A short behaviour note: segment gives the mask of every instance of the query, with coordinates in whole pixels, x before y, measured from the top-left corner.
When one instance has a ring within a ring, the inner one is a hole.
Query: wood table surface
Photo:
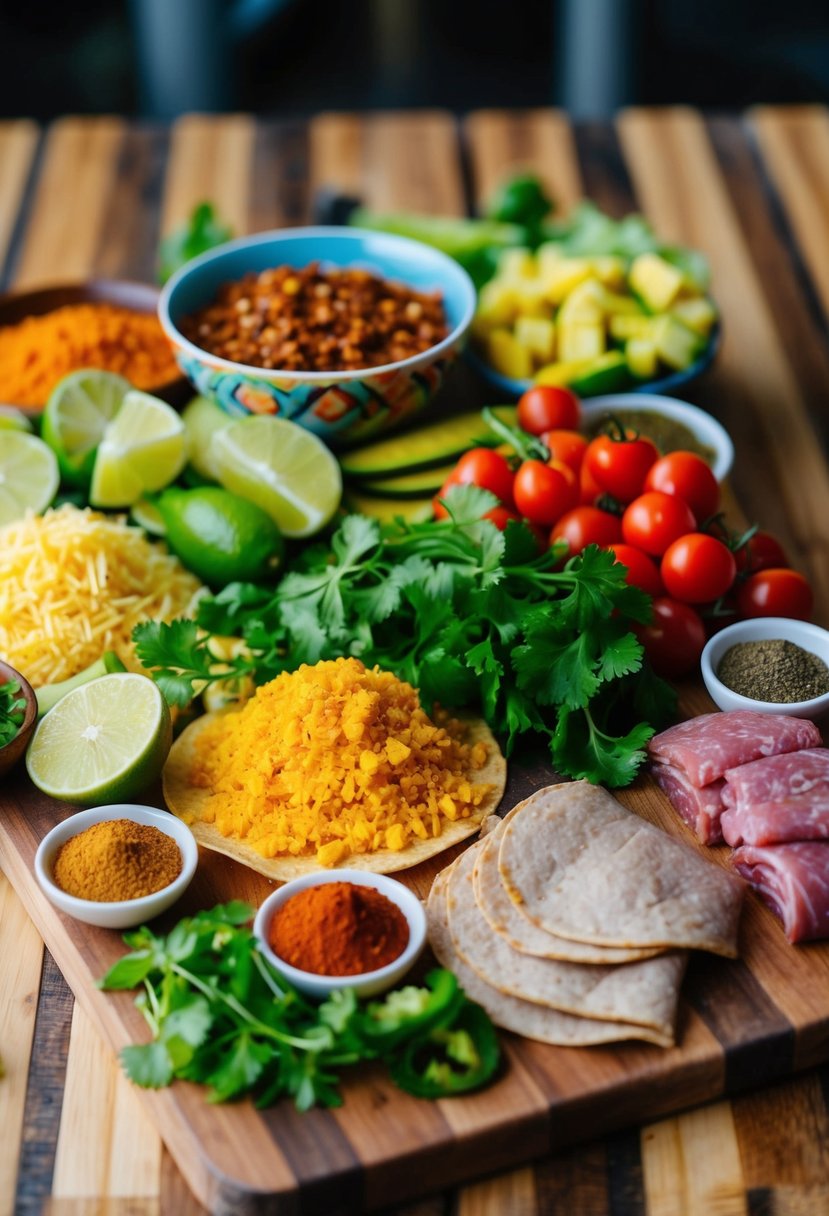
[[[733,489],[746,515],[777,534],[816,588],[818,621],[829,623],[829,112],[819,107],[760,108],[741,116],[704,116],[690,109],[627,110],[612,124],[573,125],[556,111],[472,113],[460,119],[439,111],[321,115],[310,120],[256,121],[246,116],[185,116],[170,128],[129,124],[117,118],[63,118],[44,131],[27,121],[0,122],[0,265],[6,289],[42,286],[100,276],[152,280],[158,238],[185,220],[195,203],[209,198],[237,233],[308,222],[316,192],[324,186],[359,195],[372,207],[462,215],[477,207],[510,169],[531,168],[544,178],[563,211],[586,195],[616,216],[638,208],[648,215],[664,238],[692,244],[708,253],[723,321],[723,345],[712,370],[685,395],[721,419],[736,443]],[[0,1051],[7,1073],[0,1083],[0,1215],[193,1216],[200,1211],[114,1059],[80,1009],[7,880],[0,874]],[[829,1069],[828,1065],[788,1081],[551,1155],[535,1164],[395,1210],[412,1216],[564,1216],[804,1216],[829,1212]],[[455,386],[473,405],[486,399],[480,385],[462,374]]]

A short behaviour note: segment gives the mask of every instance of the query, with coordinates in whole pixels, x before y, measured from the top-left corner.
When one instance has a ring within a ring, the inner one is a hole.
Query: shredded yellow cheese
[[[99,658],[104,651],[114,649],[127,667],[140,671],[130,636],[135,624],[150,619],[168,620],[189,613],[202,586],[163,545],[149,542],[141,529],[127,525],[122,517],[109,517],[94,511],[65,505],[40,517],[31,514],[0,529],[0,656],[19,670],[36,686],[69,678]]]
[[[442,726],[433,723],[420,706],[417,691],[391,674],[349,658],[303,666],[260,687],[241,710],[216,717],[197,737],[190,780],[211,793],[198,817],[215,825],[224,836],[240,839],[266,857],[315,856],[321,865],[334,866],[351,853],[370,853],[381,849],[402,850],[415,840],[439,837],[445,822],[468,818],[492,787],[469,779],[487,760],[487,746],[481,741],[468,745],[460,740],[461,724],[447,720]]]

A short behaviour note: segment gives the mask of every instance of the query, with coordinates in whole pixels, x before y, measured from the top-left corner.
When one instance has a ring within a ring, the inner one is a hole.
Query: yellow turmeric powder
[[[80,899],[101,902],[113,902],[139,898],[165,888],[177,878],[182,868],[181,852],[175,840],[158,828],[128,819],[115,819],[95,824],[67,840],[58,851],[52,869],[53,882],[66,893]]]
[[[103,303],[65,305],[43,315],[31,316],[16,324],[0,328],[0,401],[19,406],[33,408],[43,407],[56,383],[68,373],[83,368],[101,369],[121,374],[137,389],[152,390],[170,382],[180,375],[169,344],[155,315]]]
[[[242,840],[266,858],[314,856],[321,865],[334,866],[350,854],[403,849],[415,841],[439,837],[446,822],[470,818],[492,787],[475,781],[469,775],[486,764],[486,743],[464,744],[460,724],[449,720],[437,726],[421,708],[416,690],[393,675],[350,658],[305,665],[260,687],[252,699],[239,711],[218,716],[202,730],[196,741],[190,783],[210,791],[198,816],[225,836]]]

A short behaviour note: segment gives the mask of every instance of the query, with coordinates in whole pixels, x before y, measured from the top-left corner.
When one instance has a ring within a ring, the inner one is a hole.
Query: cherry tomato
[[[571,430],[578,430],[581,412],[579,398],[568,388],[555,386],[537,385],[526,391],[518,401],[517,418],[519,426],[528,433],[540,436],[547,431],[561,428]]]
[[[739,589],[737,599],[739,610],[744,617],[778,616],[807,620],[811,617],[813,605],[813,593],[810,585],[803,575],[787,568],[769,568],[751,575]]]
[[[562,429],[555,429],[545,432],[542,436],[542,441],[549,450],[551,459],[556,460],[567,465],[577,474],[580,472],[588,442],[587,438],[578,431]]]
[[[588,544],[596,544],[602,547],[606,547],[621,539],[621,521],[619,517],[595,507],[587,506],[580,506],[572,509],[561,516],[555,524],[550,535],[550,544],[558,540],[566,540],[571,554],[580,553]]]
[[[466,485],[470,484],[491,491],[504,505],[511,506],[513,501],[513,483],[514,477],[511,467],[503,455],[488,448],[481,447],[472,449],[463,455],[444,485],[445,489],[450,484]]]
[[[706,641],[706,633],[702,619],[695,609],[689,605],[669,597],[658,597],[653,600],[653,613],[651,623],[645,626],[638,626],[635,631],[656,674],[670,678],[680,678],[691,673],[695,669]]]
[[[487,519],[494,523],[496,527],[499,531],[504,531],[509,521],[513,520],[520,523],[520,518],[516,513],[501,505],[492,508],[483,514],[482,518]]]
[[[691,508],[698,524],[716,514],[719,507],[720,492],[718,483],[710,467],[704,459],[695,453],[679,450],[658,459],[648,470],[644,484],[645,490],[657,490],[682,498]]]
[[[669,545],[662,558],[660,569],[661,576],[669,595],[686,603],[704,603],[718,599],[730,589],[736,575],[736,563],[733,553],[719,539],[702,533],[692,532],[678,538]]]
[[[651,440],[644,437],[615,438],[608,435],[600,435],[590,442],[585,453],[584,460],[596,481],[604,491],[623,503],[629,503],[642,492],[646,474],[658,458],[658,450]]]
[[[664,586],[657,566],[653,559],[640,549],[625,543],[612,543],[606,547],[615,554],[616,561],[627,567],[626,582],[641,589],[651,596],[660,596],[664,594]]]
[[[581,505],[594,505],[597,500],[602,496],[604,492],[602,488],[595,480],[587,464],[586,460],[583,460],[579,473],[579,501]]]
[[[523,462],[515,476],[514,485],[515,504],[520,513],[533,523],[551,526],[567,511],[576,505],[578,498],[578,487],[575,475],[572,470],[562,463],[554,462],[547,464],[539,460],[529,460]]]
[[[771,568],[780,568],[787,567],[789,563],[784,550],[779,541],[770,533],[758,530],[751,538],[735,555],[737,559],[739,569],[751,573]]]
[[[695,528],[694,516],[689,506],[681,498],[658,491],[649,491],[634,499],[627,507],[622,518],[622,531],[624,541],[654,556],[661,556],[672,542]]]

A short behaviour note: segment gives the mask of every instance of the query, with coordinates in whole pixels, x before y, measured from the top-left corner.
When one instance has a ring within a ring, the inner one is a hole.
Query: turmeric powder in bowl
[[[286,879],[324,867],[347,865],[383,872],[406,868],[476,832],[485,816],[494,811],[503,793],[507,767],[492,735],[482,721],[462,722],[443,715],[433,722],[420,705],[416,690],[390,673],[366,668],[358,659],[350,658],[305,665],[260,687],[242,710],[203,718],[188,728],[174,745],[164,771],[164,792],[169,808],[191,826],[200,844],[230,855],[275,879]]]

